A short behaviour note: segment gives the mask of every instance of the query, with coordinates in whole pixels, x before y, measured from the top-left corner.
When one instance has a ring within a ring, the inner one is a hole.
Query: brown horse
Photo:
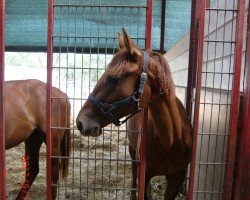
[[[145,199],[149,199],[147,192],[147,187],[152,177],[158,175],[162,175],[166,176],[167,184],[165,195],[165,200],[174,200],[181,186],[185,179],[187,168],[191,158],[192,140],[192,128],[184,108],[181,102],[175,95],[175,89],[170,70],[167,63],[161,55],[150,51],[146,52],[141,50],[136,46],[123,29],[123,33],[118,35],[119,46],[119,50],[111,61],[106,70],[97,83],[92,93],[81,109],[76,120],[78,128],[83,135],[88,136],[97,136],[101,134],[101,128],[112,122],[117,125],[123,124],[119,119],[125,116],[129,117],[137,112],[142,108],[148,107],[148,131],[146,141],[146,161],[145,184]],[[138,134],[130,132],[128,135],[130,143],[130,152],[132,159],[136,158],[138,146],[139,148]],[[138,114],[129,119],[129,130],[141,130],[142,120]],[[132,169],[133,175],[132,186],[136,188],[137,172],[137,168],[136,163],[132,163]],[[132,191],[131,198],[136,200],[136,194]]]
[[[16,146],[24,141],[25,145],[25,152],[24,161],[27,163],[21,162],[28,166],[25,169],[26,173],[25,180],[19,193],[16,199],[24,199],[36,177],[39,172],[39,154],[40,148],[43,142],[46,142],[46,84],[37,80],[22,80],[18,81],[6,81],[4,84],[4,102],[5,124],[6,150]],[[58,89],[53,87],[52,90],[52,97],[57,98],[52,100],[52,107],[51,105],[52,113],[52,127],[67,127],[67,129],[52,129],[52,156],[70,156],[70,149],[71,137],[69,129],[70,123],[70,105],[67,95]],[[68,170],[68,166],[69,162],[68,159],[64,159],[52,158],[52,183],[57,184],[59,177],[59,171],[63,179],[66,177]],[[52,187],[52,198],[56,199],[57,187]]]

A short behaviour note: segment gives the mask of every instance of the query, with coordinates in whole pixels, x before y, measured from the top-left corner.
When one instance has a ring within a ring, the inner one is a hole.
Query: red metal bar
[[[241,132],[239,132],[240,136],[240,139],[238,147],[239,148],[238,155],[238,163],[236,173],[235,191],[234,198],[235,200],[246,199],[250,199],[250,189],[249,191],[250,185],[250,141],[250,4],[248,7],[247,34],[246,32],[246,43],[245,66],[245,75],[244,82],[245,82],[244,86],[242,111],[243,111],[241,118],[238,120],[243,121],[243,126]]]
[[[6,177],[5,158],[5,140],[4,123],[4,119],[3,114],[4,116],[3,109],[3,94],[4,76],[5,56],[5,0],[0,1],[0,175],[1,179],[0,184],[0,197],[2,200],[6,199]]]
[[[193,90],[195,86],[196,75],[198,51],[198,42],[199,34],[198,36],[199,31],[200,11],[199,1],[195,0],[192,0],[191,20],[190,38],[189,49],[189,56],[188,75],[188,79],[186,97],[186,110],[189,117],[191,120],[192,112]]]
[[[52,170],[51,163],[52,150],[51,137],[51,95],[52,79],[52,75],[53,55],[53,34],[54,26],[53,28],[54,20],[54,12],[53,7],[54,1],[52,0],[48,0],[48,25],[47,46],[47,128],[46,142],[47,148],[47,166],[46,170],[47,178],[47,193],[46,191],[47,200],[51,200],[52,199],[51,194],[51,188],[52,180],[51,173],[52,175],[51,168]]]
[[[140,164],[140,170],[139,174],[140,178],[139,185],[139,198],[140,200],[144,200],[145,180],[146,159],[146,144],[147,126],[148,114],[148,110],[146,107],[143,111],[143,127],[141,139],[140,150],[140,161],[139,166]],[[151,47],[152,26],[152,12],[153,4],[152,0],[147,0],[147,4],[146,23],[146,34],[145,49],[150,49]]]
[[[139,200],[144,200],[145,182],[145,178],[146,160],[146,144],[147,126],[148,110],[146,107],[143,111],[143,127],[141,139],[140,150],[140,164],[139,162],[140,170],[139,175],[140,179],[139,184]]]
[[[237,10],[238,10],[236,18],[236,33],[235,38],[236,44],[235,42],[234,63],[234,74],[232,92],[232,104],[230,116],[229,129],[229,135],[227,151],[227,162],[225,174],[224,189],[224,199],[227,200],[231,200],[234,170],[235,160],[235,151],[237,134],[238,116],[239,100],[241,71],[242,53],[243,38],[244,22],[244,20],[245,0],[238,0],[237,5]]]
[[[210,0],[206,0],[206,7],[209,8],[210,6]]]
[[[163,54],[165,52],[164,50],[164,46],[165,38],[164,40],[165,36],[165,22],[166,6],[166,0],[162,0],[162,4],[161,19],[161,28],[160,43],[160,52]]]
[[[196,13],[199,9],[199,17],[197,17],[198,21],[196,25],[198,25],[198,36],[199,36],[197,53],[197,72],[196,77],[197,75],[196,82],[195,106],[194,113],[194,121],[193,125],[194,129],[193,136],[193,142],[192,159],[190,169],[190,177],[189,184],[188,199],[192,200],[193,198],[194,184],[195,168],[196,154],[197,144],[198,132],[199,120],[200,100],[201,85],[202,75],[203,53],[204,39],[204,32],[205,16],[206,0],[201,0],[196,2]]]
[[[151,39],[152,33],[152,20],[153,14],[152,16],[153,1],[151,0],[147,0],[147,7],[146,22],[146,45],[145,43],[146,49],[150,49],[151,47],[151,41],[152,37]]]

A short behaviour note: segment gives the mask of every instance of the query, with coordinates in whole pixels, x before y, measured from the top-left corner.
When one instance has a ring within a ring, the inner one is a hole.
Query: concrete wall
[[[194,199],[198,199],[202,200],[207,199],[222,199],[223,186],[227,147],[227,141],[229,132],[228,127],[229,126],[231,94],[233,75],[234,47],[234,43],[226,42],[204,42],[202,85],[200,110],[199,117],[199,131],[197,151],[196,154],[197,158],[196,162],[195,189]],[[185,103],[185,95],[187,82],[189,49],[189,32],[172,48],[164,55],[169,63],[172,73],[173,78],[177,87],[176,91],[181,100]],[[236,24],[235,19],[235,13],[222,11],[218,12],[214,11],[207,12],[205,22],[205,40],[228,41],[234,41]],[[218,0],[211,6],[215,8],[221,8],[236,9],[236,0],[226,1],[228,0]],[[245,44],[246,26],[247,12],[245,18],[245,27],[242,66],[242,76],[244,70]],[[243,89],[243,77],[241,83],[241,92]],[[247,0],[246,8],[249,5]]]

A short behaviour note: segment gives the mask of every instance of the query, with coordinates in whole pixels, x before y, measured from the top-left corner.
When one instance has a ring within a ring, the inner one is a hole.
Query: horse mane
[[[171,117],[171,122],[168,123],[170,124],[172,123],[174,129],[169,128],[168,134],[170,137],[170,143],[172,146],[174,139],[174,135],[176,135],[177,136],[179,140],[181,140],[183,135],[182,132],[182,123],[180,114],[179,110],[177,106],[175,94],[175,88],[173,80],[171,75],[171,71],[167,62],[161,54],[152,51],[151,56],[154,58],[158,72],[158,76],[160,87],[160,92],[161,94],[165,94],[166,98],[167,108],[169,113]],[[165,141],[164,136],[160,135],[159,135],[162,140]]]
[[[167,62],[164,57],[160,54],[156,52],[151,52],[151,55],[154,59],[155,60],[158,72],[158,78],[160,86],[160,93],[162,94],[171,95],[175,95],[175,87],[174,82],[171,75],[171,71],[169,66]]]

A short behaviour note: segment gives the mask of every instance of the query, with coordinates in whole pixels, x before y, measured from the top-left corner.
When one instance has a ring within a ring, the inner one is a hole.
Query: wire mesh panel
[[[232,183],[233,172],[232,168],[234,164],[235,139],[237,120],[239,89],[241,66],[241,55],[242,48],[241,44],[243,27],[239,25],[242,17],[242,10],[241,1],[234,0],[232,1],[222,0],[224,1],[216,1],[206,9],[205,23],[203,63],[201,71],[201,87],[199,105],[198,132],[196,155],[195,166],[194,192],[193,199],[221,199],[223,198],[230,199],[224,191],[231,192],[226,189],[228,184]]]
[[[109,125],[102,130],[102,134],[98,137],[83,137],[75,126],[75,119],[80,109],[108,64],[117,50],[118,44],[118,34],[123,26],[133,39],[141,48],[145,48],[146,33],[147,1],[95,1],[91,0],[81,1],[69,1],[55,0],[53,5],[54,21],[52,35],[54,52],[51,73],[47,75],[51,78],[52,85],[66,93],[71,105],[71,112],[70,131],[72,146],[72,150],[70,156],[64,158],[70,160],[68,177],[63,181],[60,179],[58,183],[53,182],[53,170],[52,173],[52,190],[57,186],[57,199],[129,199],[130,191],[134,190],[138,192],[139,188],[131,188],[130,184],[132,177],[131,167],[131,162],[139,162],[139,160],[131,160],[128,147],[127,130],[126,124],[119,127],[113,125]],[[68,129],[60,124],[51,127],[51,136],[53,139],[53,130]],[[59,157],[53,156],[53,145],[52,148],[52,160]],[[51,99],[52,105],[54,97],[52,93]],[[62,110],[61,113],[66,112]]]

